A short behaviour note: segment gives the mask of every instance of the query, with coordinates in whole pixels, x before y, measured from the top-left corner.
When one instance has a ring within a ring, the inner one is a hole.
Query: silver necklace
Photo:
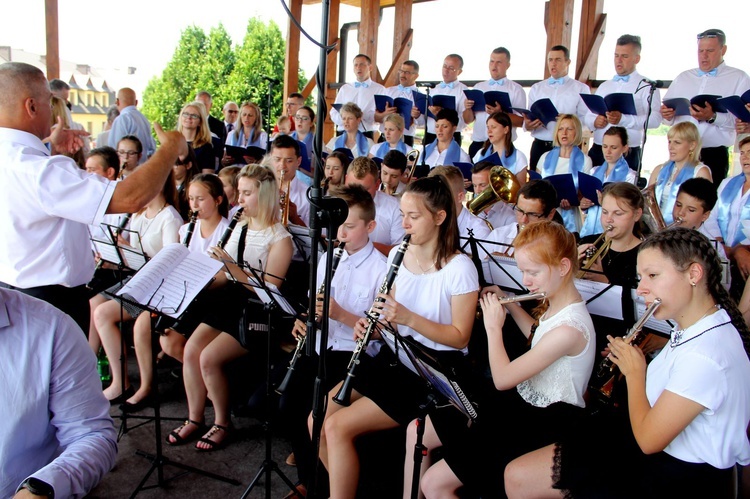
[[[684,334],[687,329],[693,326],[689,326],[689,327],[674,331],[670,340],[671,347],[673,348],[682,344],[682,339]],[[705,314],[692,325],[694,325],[698,323],[708,316],[712,311],[720,309],[720,305],[716,304],[711,306]],[[696,337],[701,335],[710,330],[709,329],[690,339],[685,342],[692,340]]]
[[[425,270],[421,265],[417,256],[416,253],[414,254],[416,261],[416,262],[419,268],[422,272],[422,275],[426,274],[428,272],[434,268],[436,264],[436,262],[433,262],[433,263],[430,267]]]

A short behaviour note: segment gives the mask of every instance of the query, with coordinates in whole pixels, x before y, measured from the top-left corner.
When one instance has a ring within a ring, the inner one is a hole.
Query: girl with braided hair
[[[738,310],[721,284],[721,269],[716,251],[705,236],[689,229],[677,228],[655,234],[642,244],[638,256],[638,272],[641,278],[637,291],[649,304],[659,297],[662,301],[654,317],[676,321],[670,341],[648,366],[641,351],[619,338],[609,337],[612,359],[626,378],[629,416],[620,421],[615,418],[592,416],[575,437],[527,454],[510,463],[504,472],[508,497],[732,497],[732,467],[737,463],[744,465],[750,463],[750,444],[745,433],[750,417],[750,370],[748,330]],[[622,480],[612,470],[639,470]]]

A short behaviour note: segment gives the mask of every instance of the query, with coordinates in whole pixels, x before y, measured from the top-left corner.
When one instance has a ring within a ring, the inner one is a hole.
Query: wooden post
[[[371,58],[373,67],[372,76],[373,80],[376,80],[377,70],[377,53],[380,0],[361,0],[361,18],[358,32],[359,52],[368,56]]]
[[[393,55],[392,68],[396,68],[392,75],[390,70],[383,83],[386,86],[398,85],[399,81],[397,71],[402,63],[410,58],[410,49],[412,45],[412,39],[413,33],[411,28],[413,0],[395,0],[395,13],[393,43]]]
[[[286,99],[288,95],[294,92],[298,92],[299,86],[299,61],[300,39],[300,31],[290,19],[288,22],[288,31],[286,45],[284,76],[284,86],[282,99]],[[302,5],[302,0],[291,0],[289,7],[292,15],[301,23]]]
[[[337,64],[339,50],[334,50],[329,53],[327,63],[325,95],[326,103],[329,110],[335,101],[336,94],[336,90],[328,86],[329,83],[336,82],[338,71]],[[327,43],[330,45],[338,40],[339,23],[340,13],[340,0],[330,0],[329,27],[328,39]],[[334,136],[334,125],[329,116],[327,113],[323,132],[324,145]]]
[[[45,62],[47,70],[47,77],[49,80],[61,77],[60,76],[59,47],[58,16],[58,4],[57,0],[45,0],[46,43],[46,53]]]
[[[604,0],[583,0],[581,15],[581,24],[579,32],[578,48],[576,62],[576,78],[580,81],[587,83],[596,78],[599,48],[603,39],[606,26],[606,14],[603,13],[603,6]]]
[[[545,5],[545,10],[544,23],[547,36],[547,42],[545,55],[544,72],[545,78],[550,77],[546,61],[547,55],[552,47],[556,45],[562,45],[570,49],[572,34],[572,21],[574,5],[574,0],[548,0]]]

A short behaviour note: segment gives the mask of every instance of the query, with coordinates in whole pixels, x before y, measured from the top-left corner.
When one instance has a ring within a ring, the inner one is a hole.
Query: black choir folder
[[[263,148],[254,146],[244,147],[225,145],[225,151],[227,155],[231,157],[235,164],[246,164],[247,162],[246,157],[252,158],[257,161],[261,161],[266,152]]]
[[[446,399],[472,422],[476,420],[478,416],[476,410],[456,381],[450,379],[443,373],[436,360],[431,357],[418,343],[411,338],[401,336],[382,327],[380,331],[382,338],[391,350],[396,353],[400,362],[414,373],[421,377],[436,391]]]
[[[750,89],[739,96],[735,95],[722,98],[717,101],[726,108],[728,112],[729,112],[739,119],[744,122],[750,122],[750,110],[749,112],[745,105],[750,103]]]
[[[627,93],[613,93],[603,97],[595,94],[580,94],[581,98],[592,113],[603,116],[608,112],[619,112],[626,115],[637,115],[633,94]]]
[[[396,107],[398,112],[403,118],[405,122],[405,129],[410,128],[412,122],[411,111],[414,104],[411,100],[401,97],[394,99],[386,95],[374,95],[374,98],[376,109],[380,112],[384,111],[386,107]]]
[[[664,106],[674,110],[676,116],[691,116],[690,110],[693,105],[701,107],[705,107],[709,103],[715,112],[727,112],[727,110],[720,101],[721,96],[717,95],[702,94],[696,96],[691,99],[683,98],[677,98],[667,99],[662,102]]]
[[[164,247],[136,273],[133,277],[117,294],[174,318],[178,318],[199,293],[214,277],[224,264],[201,253],[193,252],[180,243],[173,243]]]
[[[475,102],[471,109],[475,112],[485,112],[485,106],[488,105],[495,107],[499,104],[502,110],[507,113],[512,112],[512,107],[509,95],[507,92],[497,91],[488,91],[484,92],[476,89],[464,90],[467,99]]]
[[[414,98],[414,105],[425,115],[425,109],[430,106],[437,106],[442,108],[456,110],[456,98],[451,95],[442,95],[440,94],[428,96],[417,91],[411,91]],[[427,116],[434,119],[436,117],[427,109]]]

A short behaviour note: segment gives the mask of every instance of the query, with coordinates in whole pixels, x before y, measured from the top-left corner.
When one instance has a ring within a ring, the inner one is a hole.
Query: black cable
[[[280,4],[281,3],[289,18],[305,37],[313,43],[313,44],[330,52],[336,47],[335,43],[328,46],[324,45],[313,38],[304,30],[289,9],[284,0],[280,0]]]

